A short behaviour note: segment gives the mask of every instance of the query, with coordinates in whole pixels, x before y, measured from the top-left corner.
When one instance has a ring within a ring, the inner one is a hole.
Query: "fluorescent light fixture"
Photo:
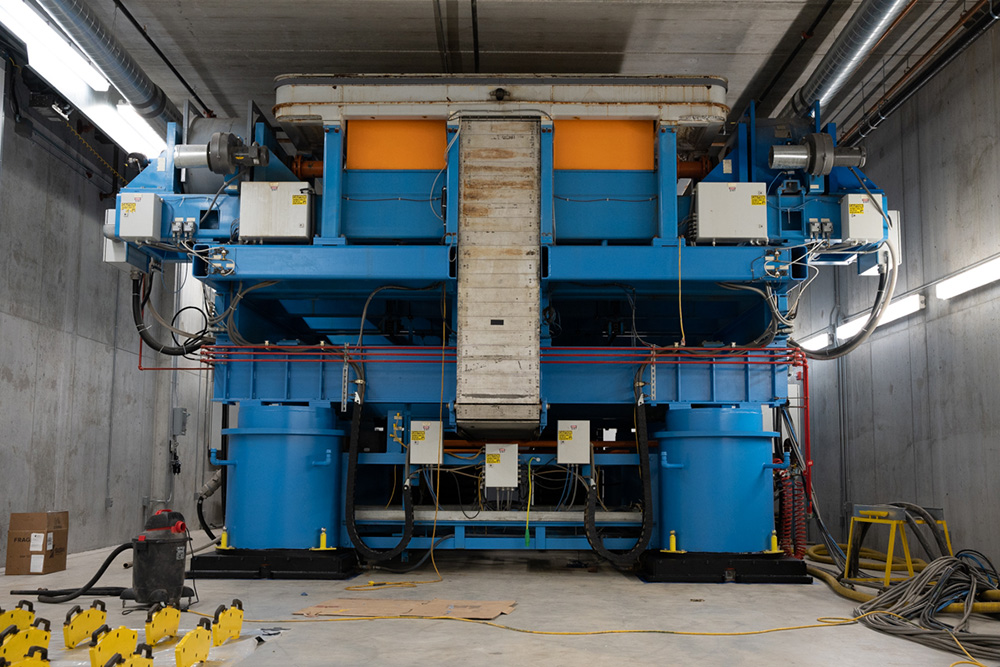
[[[96,92],[105,92],[109,90],[110,84],[102,74],[95,68],[34,10],[21,0],[0,0],[0,22],[25,43],[27,47],[30,67],[60,92],[73,89],[80,79]]]
[[[166,143],[163,137],[142,117],[138,114],[132,106],[126,103],[119,103],[116,109],[119,115],[139,137],[140,141],[139,146],[145,146],[145,150],[131,151],[129,152],[140,152],[150,158],[157,156],[166,149]]]
[[[889,304],[879,326],[884,325],[919,311],[925,307],[925,297],[921,294],[910,294]],[[837,337],[841,340],[848,340],[860,332],[868,318],[867,314],[853,318],[838,326],[836,330]]]
[[[831,334],[827,332],[823,332],[812,336],[800,342],[799,345],[802,349],[813,351],[823,349],[827,347],[831,344]]]
[[[100,103],[82,108],[81,111],[92,121],[109,137],[126,151],[141,153],[150,158],[156,158],[165,147],[165,143],[163,139],[156,136],[152,129],[127,105],[119,105],[117,108],[104,103]],[[134,119],[129,118],[129,110],[134,115]],[[122,111],[123,107],[128,107],[128,111]]]
[[[935,286],[935,296],[940,299],[949,299],[1000,279],[1000,257],[961,272],[954,276],[942,281]]]

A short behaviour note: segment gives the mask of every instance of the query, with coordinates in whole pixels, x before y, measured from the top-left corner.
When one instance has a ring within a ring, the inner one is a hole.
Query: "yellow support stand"
[[[180,618],[180,611],[173,607],[158,603],[147,612],[147,618],[145,626],[145,643],[153,647],[163,639],[177,636]]]
[[[214,621],[212,625],[212,646],[220,646],[230,639],[240,637],[244,615],[242,603],[239,599],[234,599],[231,607],[227,608],[223,605],[219,606],[214,615]]]
[[[35,619],[35,614],[32,603],[26,600],[22,600],[17,603],[16,608],[6,611],[0,608],[0,629],[5,629],[12,625],[16,626],[20,631],[31,627]]]
[[[195,664],[207,660],[212,641],[212,628],[208,618],[202,618],[197,626],[183,637],[178,644],[175,650],[176,667],[190,667]]]
[[[686,551],[680,550],[677,549],[677,541],[676,532],[673,530],[671,530],[669,536],[669,548],[661,551],[663,553],[686,553]]]
[[[48,653],[47,649],[39,646],[34,646],[29,649],[27,654],[23,660],[15,663],[16,667],[44,667],[51,664],[48,658]]]
[[[845,572],[849,575],[852,570],[852,562],[855,558],[854,547],[855,527],[860,524],[888,525],[890,529],[884,574],[881,578],[877,577],[845,577],[849,581],[882,581],[884,587],[895,581],[902,581],[906,578],[892,578],[892,572],[897,532],[898,533],[904,556],[907,578],[912,578],[915,574],[906,531],[906,513],[904,509],[889,505],[854,505],[850,524],[846,557]],[[949,532],[941,510],[936,508],[928,508],[936,523],[942,527],[950,556],[954,554]],[[925,521],[917,519],[916,524],[924,525]]]
[[[310,548],[311,551],[329,551],[336,550],[336,547],[327,547],[327,538],[326,527],[321,528],[320,539],[319,547]]]
[[[772,530],[770,537],[770,549],[764,552],[770,554],[776,554],[783,553],[783,550],[779,547],[778,538],[775,530]]]
[[[112,665],[119,667],[153,667],[153,655],[152,648],[147,644],[138,644],[134,652],[126,657],[116,652],[104,667],[108,667]]]
[[[107,616],[106,608],[103,602],[99,600],[94,600],[90,608],[83,610],[78,605],[73,607],[67,614],[63,629],[64,646],[70,649],[74,648],[86,639],[91,637],[94,632],[105,624]]]
[[[30,649],[37,647],[48,649],[51,633],[49,629],[49,621],[42,618],[36,618],[32,625],[23,630],[18,630],[16,626],[10,626],[0,633],[0,660],[5,660],[11,663],[18,663],[27,656]]]
[[[234,548],[228,544],[228,533],[226,527],[223,527],[219,545],[215,548],[218,550],[229,550]]]
[[[138,632],[122,626],[114,630],[105,625],[93,632],[89,651],[90,667],[105,667],[115,654],[122,656],[133,654],[137,646]]]

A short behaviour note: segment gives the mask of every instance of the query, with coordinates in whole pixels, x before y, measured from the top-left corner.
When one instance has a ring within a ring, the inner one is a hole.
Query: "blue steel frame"
[[[361,303],[369,292],[387,284],[417,288],[440,283],[446,294],[453,332],[459,199],[459,123],[448,121],[447,167],[442,171],[344,171],[344,133],[340,123],[324,127],[324,173],[315,196],[316,235],[310,245],[245,245],[231,241],[239,216],[239,198],[227,189],[216,204],[218,226],[195,230],[194,276],[219,292],[217,310],[225,311],[238,291],[271,280],[279,283],[257,290],[238,305],[237,322],[277,345],[235,350],[224,331],[208,357],[216,362],[214,400],[227,403],[337,406],[343,404],[344,358],[375,350],[406,351],[381,331],[372,330],[373,348],[351,349],[356,333],[318,333],[324,347],[306,346],[277,327],[268,334],[270,319],[299,314],[296,304],[323,301],[343,306],[302,321],[333,325],[359,320]],[[803,220],[829,218],[839,233],[841,195],[862,191],[852,174],[838,168],[826,179],[770,170],[766,164],[767,147],[779,142],[771,128],[759,128],[753,117],[738,126],[725,157],[704,181],[768,183],[768,245],[694,246],[683,239],[683,221],[692,207],[690,196],[677,196],[677,132],[671,125],[657,127],[655,171],[554,171],[552,121],[541,120],[541,299],[543,310],[556,298],[605,299],[609,284],[624,284],[645,297],[674,294],[680,285],[688,300],[733,295],[717,286],[722,282],[771,287],[782,311],[787,312],[786,291],[807,275],[803,270],[780,276],[767,274],[765,265],[777,250],[787,262],[808,236]],[[716,364],[731,351],[720,351],[702,364],[678,364],[669,350],[637,376],[646,384],[646,403],[676,410],[706,405],[745,408],[780,405],[787,402],[786,365]],[[446,429],[455,429],[454,333],[446,340],[424,342],[422,363],[366,363],[366,403],[379,415],[403,414],[406,429],[410,419],[436,419],[443,392]],[[545,406],[576,406],[584,414],[600,414],[601,409],[632,404],[635,372],[641,363],[592,363],[595,351],[571,345],[543,349],[541,389]],[[455,535],[438,548],[491,549],[588,549],[578,521],[533,522],[531,537],[479,533],[495,525],[441,520]],[[162,242],[171,243],[170,222],[175,218],[204,217],[213,196],[182,194],[171,154],[180,132],[174,123],[167,130],[168,149],[121,192],[154,192],[163,199]],[[389,438],[385,452],[361,454],[360,466],[405,466],[407,452]],[[398,540],[399,521],[367,521],[367,528],[382,527],[383,533],[365,538],[373,548],[387,548]],[[431,318],[439,292],[394,295]],[[637,454],[597,453],[593,461],[598,467],[637,466]],[[148,246],[133,248],[156,262],[190,261],[186,253]],[[270,180],[299,180],[280,162],[254,176]],[[427,521],[418,521],[411,548],[430,547]],[[268,126],[257,124],[254,137],[261,142],[274,141]],[[659,488],[660,456],[651,454],[654,490]],[[470,459],[444,455],[444,466],[470,465]],[[607,539],[608,548],[629,548],[629,538]],[[341,545],[351,544],[344,527],[330,536]],[[548,324],[543,322],[543,346],[553,341]],[[780,332],[771,347],[782,348],[786,333]],[[748,315],[721,315],[743,323]],[[523,463],[540,455],[525,453],[519,457]],[[666,536],[657,534],[653,544],[663,544]]]

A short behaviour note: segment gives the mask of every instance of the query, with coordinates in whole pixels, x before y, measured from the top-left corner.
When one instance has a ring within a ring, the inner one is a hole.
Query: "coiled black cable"
[[[345,515],[348,534],[358,554],[367,560],[379,562],[392,559],[400,554],[408,545],[412,537],[414,525],[414,511],[410,486],[404,481],[402,500],[405,515],[403,533],[397,545],[391,549],[382,551],[372,549],[365,544],[357,529],[355,511],[356,480],[358,464],[361,406],[360,402],[354,402],[352,414],[346,487],[346,498]]]
[[[606,548],[596,525],[596,509],[598,501],[598,489],[596,483],[590,482],[584,514],[584,524],[587,540],[594,551],[617,567],[623,568],[632,566],[647,548],[652,537],[653,519],[653,505],[647,428],[645,409],[645,405],[637,405],[636,410],[636,424],[637,446],[643,491],[642,527],[636,545],[626,552],[614,552]]]
[[[132,282],[132,315],[137,330],[143,342],[155,351],[171,356],[183,356],[194,352],[201,348],[205,342],[205,338],[201,336],[188,341],[179,346],[167,345],[158,341],[153,337],[143,319],[142,310],[143,304],[150,296],[142,294],[142,282],[140,278],[134,278]]]

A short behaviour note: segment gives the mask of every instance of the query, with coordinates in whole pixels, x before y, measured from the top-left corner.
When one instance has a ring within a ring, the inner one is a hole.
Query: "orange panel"
[[[446,120],[349,120],[347,124],[346,145],[346,169],[442,169],[446,166],[445,153],[447,146],[447,135]]]
[[[655,126],[653,121],[637,120],[554,120],[554,168],[572,170],[654,170]]]

